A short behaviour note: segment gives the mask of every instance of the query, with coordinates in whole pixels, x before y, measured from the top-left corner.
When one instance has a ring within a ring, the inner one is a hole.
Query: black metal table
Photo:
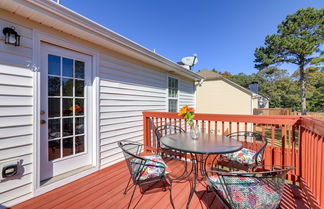
[[[236,152],[243,148],[243,144],[235,139],[229,138],[229,137],[212,134],[208,134],[204,133],[200,135],[198,139],[192,139],[189,133],[182,133],[180,134],[174,134],[165,136],[161,138],[161,143],[167,147],[171,149],[177,150],[181,152],[188,153],[191,155],[192,169],[186,177],[189,177],[192,171],[194,172],[194,178],[191,190],[187,204],[187,208],[189,208],[189,205],[195,191],[198,175],[199,170],[198,165],[200,162],[200,170],[201,174],[206,175],[206,163],[209,155],[214,154],[222,154]]]

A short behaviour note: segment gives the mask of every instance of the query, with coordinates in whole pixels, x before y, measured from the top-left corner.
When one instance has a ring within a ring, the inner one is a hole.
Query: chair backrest
[[[255,156],[256,162],[259,158],[263,159],[264,153],[264,151],[268,143],[268,141],[266,137],[261,135],[261,134],[254,132],[244,131],[240,131],[242,132],[235,132],[228,135],[227,136],[238,140],[239,141],[254,142],[254,140],[261,142],[262,146],[257,152]]]
[[[127,166],[132,177],[134,183],[136,183],[138,180],[140,176],[139,176],[143,169],[145,164],[146,164],[147,159],[140,157],[139,154],[141,153],[143,145],[135,142],[121,141],[119,143],[118,141],[118,146],[122,149],[125,159]],[[141,167],[140,167],[135,170],[134,169],[133,167],[135,162],[137,165],[141,165]]]
[[[175,125],[171,125],[167,124],[168,125],[162,125],[155,128],[155,133],[157,140],[157,148],[161,148],[160,140],[162,136],[173,134],[179,133],[183,133],[186,131],[180,127]]]
[[[210,181],[211,177],[207,178],[209,182],[216,191],[221,198],[226,203],[232,208],[256,208],[257,205],[259,209],[260,208],[276,208],[279,206],[282,196],[287,172],[294,169],[293,167],[268,165],[257,166],[257,172],[235,172],[213,171],[217,175],[216,180]]]

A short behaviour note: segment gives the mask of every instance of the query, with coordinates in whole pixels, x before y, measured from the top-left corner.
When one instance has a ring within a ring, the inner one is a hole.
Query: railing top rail
[[[304,128],[313,132],[314,133],[324,137],[324,120],[308,116],[302,116],[300,120],[300,125]]]
[[[298,125],[300,120],[301,116],[273,116],[275,115],[270,116],[248,115],[240,115],[218,114],[206,114],[196,113],[195,120],[217,121],[235,122],[252,123],[263,124],[284,125]],[[182,117],[178,116],[177,113],[163,112],[143,112],[143,116],[146,117],[172,118],[177,119],[182,119]]]

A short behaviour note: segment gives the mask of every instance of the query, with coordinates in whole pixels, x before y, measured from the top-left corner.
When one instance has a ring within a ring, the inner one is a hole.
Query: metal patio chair
[[[162,157],[164,156],[182,158],[182,157],[186,157],[184,153],[178,151],[172,150],[163,145],[160,141],[161,137],[166,135],[173,134],[181,133],[185,133],[185,130],[178,126],[174,125],[170,125],[166,124],[168,125],[163,125],[156,127],[154,131],[157,139],[157,147]]]
[[[247,170],[251,171],[256,167],[263,164],[264,154],[265,149],[268,143],[267,138],[258,133],[242,131],[243,132],[237,132],[227,135],[227,137],[230,137],[239,141],[253,142],[255,141],[260,143],[257,143],[257,146],[261,146],[261,148],[257,151],[252,150],[244,147],[240,150],[236,152],[232,153],[224,154],[219,156],[217,164],[223,166],[225,166],[231,169],[243,170]]]
[[[129,142],[123,141],[125,142],[118,142],[118,146],[122,149],[125,159],[127,165],[130,173],[130,178],[125,189],[124,194],[128,193],[126,192],[131,180],[134,185],[134,189],[130,200],[128,206],[129,209],[137,186],[141,186],[142,185],[160,181],[164,182],[163,183],[163,191],[166,191],[166,181],[167,175],[170,171],[165,163],[159,155],[139,156],[142,151],[142,146],[144,145],[134,142]]]
[[[216,193],[216,195],[226,208],[235,209],[243,209],[247,208],[252,209],[256,208],[261,209],[273,209],[278,208],[282,197],[286,176],[287,172],[294,169],[293,167],[268,165],[256,166],[256,172],[228,172],[217,170],[207,171],[207,181],[210,189]]]

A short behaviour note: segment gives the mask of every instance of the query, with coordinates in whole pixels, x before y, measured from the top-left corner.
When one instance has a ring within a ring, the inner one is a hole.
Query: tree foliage
[[[299,71],[300,89],[300,93],[302,101],[301,107],[304,114],[306,113],[305,75],[304,70],[306,66],[319,64],[319,63],[323,62],[323,52],[320,51],[320,46],[324,41],[324,9],[307,8],[298,10],[295,14],[289,15],[286,18],[282,23],[278,25],[278,30],[276,34],[266,36],[264,46],[255,49],[255,67],[260,70],[272,65],[283,63],[290,63],[298,65]]]

